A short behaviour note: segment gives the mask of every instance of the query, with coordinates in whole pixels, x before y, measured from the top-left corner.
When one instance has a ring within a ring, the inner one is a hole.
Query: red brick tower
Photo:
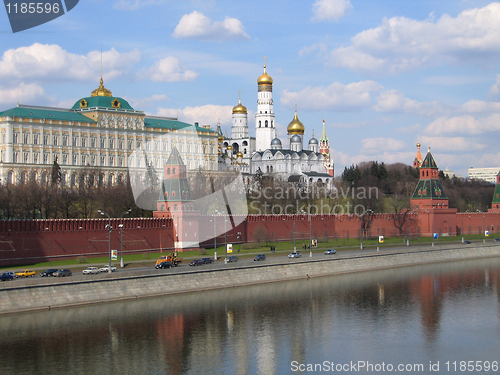
[[[319,153],[323,154],[325,157],[325,161],[324,165],[327,173],[331,176],[333,177],[334,175],[334,165],[330,158],[330,153],[329,140],[326,133],[325,120],[323,120],[323,125],[322,136],[319,141]]]
[[[174,147],[164,168],[164,178],[162,182],[161,194],[157,202],[157,211],[153,211],[153,217],[171,217],[173,221],[175,247],[176,251],[182,251],[185,249],[199,249],[199,211],[196,210],[194,202],[191,197],[189,185],[187,179],[186,167],[176,147]]]

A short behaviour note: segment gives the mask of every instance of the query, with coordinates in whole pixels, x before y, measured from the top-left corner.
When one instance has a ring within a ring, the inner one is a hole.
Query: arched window
[[[167,175],[170,175],[170,168],[168,168],[167,171]]]
[[[174,206],[174,211],[178,211],[178,207],[176,203]]]
[[[261,121],[259,121],[259,129],[261,126]]]
[[[268,125],[268,120],[265,120],[265,126],[267,129]]]
[[[174,167],[173,169],[173,173],[175,176],[176,172],[176,169]]]

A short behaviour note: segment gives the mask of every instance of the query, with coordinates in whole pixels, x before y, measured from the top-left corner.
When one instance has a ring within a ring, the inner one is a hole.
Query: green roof
[[[432,155],[429,150],[426,156],[420,167],[421,168],[425,168],[438,169],[438,167]]]
[[[496,184],[493,197],[492,203],[496,204],[500,204],[500,184]]]
[[[113,110],[134,110],[130,105],[125,99],[119,97],[99,96],[95,96],[91,97],[86,97],[79,100],[73,105],[72,110],[78,110],[92,108],[105,108]],[[117,100],[120,105],[112,105]],[[81,105],[81,104],[83,104],[83,109]]]
[[[174,146],[172,151],[165,165],[184,165],[184,164],[180,155],[177,148]]]
[[[68,110],[64,110],[55,108],[43,107],[45,108],[39,107],[19,106],[14,108],[0,112],[0,117],[17,117],[39,119],[49,119],[59,121],[69,121],[80,122],[95,123],[95,121],[79,113]]]
[[[423,180],[419,180],[414,192],[412,199],[448,199],[445,193],[439,180],[437,179],[427,179]]]
[[[215,133],[214,130],[201,127],[196,122],[194,125],[179,121],[174,119],[170,119],[157,117],[149,117],[145,116],[144,123],[146,128],[159,128],[175,130],[187,130],[199,132],[204,132]]]

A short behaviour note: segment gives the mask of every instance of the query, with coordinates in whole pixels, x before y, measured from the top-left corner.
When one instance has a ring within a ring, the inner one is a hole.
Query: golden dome
[[[218,142],[223,142],[224,138],[222,135],[219,135],[218,138]]]
[[[106,96],[111,97],[112,95],[111,91],[107,89],[103,86],[103,80],[101,76],[100,82],[100,86],[91,93],[91,97],[100,96]]]
[[[238,152],[237,155],[238,158],[243,158],[243,153],[242,152]]]
[[[305,130],[305,128],[298,118],[297,113],[295,111],[295,115],[293,120],[288,124],[287,129],[287,133],[290,134],[298,134],[303,135]]]
[[[264,63],[264,73],[259,77],[257,81],[258,85],[271,85],[273,84],[273,80],[266,72],[266,66]]]
[[[233,107],[232,113],[240,113],[247,114],[247,108],[241,104],[241,99],[239,99],[239,102],[237,106]]]
[[[232,150],[233,149],[231,145],[228,145],[227,148],[227,150]]]

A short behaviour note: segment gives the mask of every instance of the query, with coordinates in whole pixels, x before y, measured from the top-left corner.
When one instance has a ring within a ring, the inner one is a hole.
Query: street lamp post
[[[120,268],[124,268],[123,246],[123,216],[129,214],[131,211],[131,209],[127,209],[129,210],[125,211],[122,213],[120,218],[121,222],[119,225],[120,231],[120,252],[121,256],[120,263]],[[160,231],[160,235],[161,237],[161,233]]]
[[[312,257],[312,217],[310,213],[309,214],[310,230],[310,245],[309,243],[310,249],[310,257]]]
[[[111,265],[111,236],[112,230],[109,213],[98,210],[98,212],[102,215],[107,217],[108,219],[108,224],[106,227],[107,230],[108,228],[108,238],[109,256],[108,273],[110,273],[112,272]]]
[[[486,243],[486,231],[485,220],[485,216],[483,213],[483,230],[484,232],[483,243]]]
[[[217,216],[213,215],[214,227],[214,260],[217,260],[217,249],[216,242],[217,244],[216,231],[216,217]]]

